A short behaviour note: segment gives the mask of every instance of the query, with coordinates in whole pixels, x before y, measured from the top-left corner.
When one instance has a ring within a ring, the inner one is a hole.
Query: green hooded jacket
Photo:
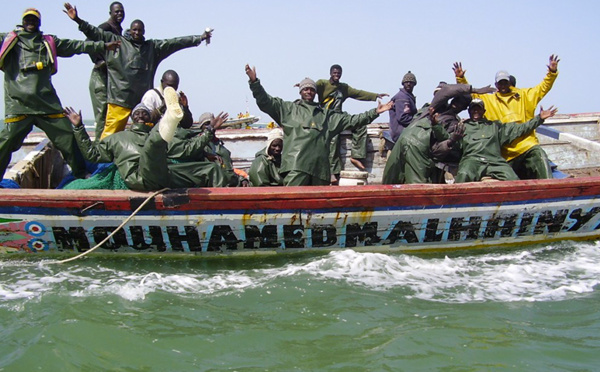
[[[43,42],[42,33],[38,32],[30,33],[18,28],[15,32],[18,38],[17,42],[5,57],[3,67],[4,73],[5,113],[6,117],[22,115],[37,115],[60,114],[63,110],[60,100],[51,82],[52,70],[50,63],[50,55]],[[70,57],[76,54],[87,53],[102,53],[106,50],[104,42],[83,41],[63,39],[52,36],[54,40],[58,57]],[[22,71],[28,67],[33,66],[37,62],[42,62],[44,67],[40,70],[34,69]],[[3,42],[8,33],[0,33],[0,46]]]
[[[283,178],[279,172],[281,164],[276,162],[275,159],[267,154],[267,147],[256,153],[254,161],[252,163],[248,173],[250,182],[252,186],[283,186]]]
[[[250,83],[250,88],[259,108],[270,116],[284,129],[284,142],[281,167],[280,171],[282,174],[293,170],[303,172],[325,181],[330,179],[329,146],[333,136],[345,130],[367,125],[380,115],[373,109],[361,114],[353,115],[322,109],[318,103],[299,100],[293,102],[287,101],[268,95],[258,80]]]
[[[82,20],[79,28],[90,40],[102,40],[106,42],[121,40],[121,46],[114,52],[105,53],[105,59],[107,63],[108,77],[108,90],[107,103],[129,108],[135,107],[140,101],[145,92],[153,88],[154,77],[159,64],[170,55],[182,49],[200,45],[203,35],[195,35],[162,40],[145,40],[140,43],[132,41],[128,35],[122,36],[107,32]]]

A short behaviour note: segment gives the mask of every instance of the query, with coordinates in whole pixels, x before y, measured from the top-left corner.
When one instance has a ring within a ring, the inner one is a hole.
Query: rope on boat
[[[128,223],[147,203],[159,194],[169,190],[169,188],[164,188],[155,192],[146,198],[137,209],[133,211],[131,215],[126,218],[115,230],[99,243],[92,248],[76,256],[66,259],[58,261],[48,262],[54,264],[61,264],[76,260],[92,252],[100,247],[112,237]]]

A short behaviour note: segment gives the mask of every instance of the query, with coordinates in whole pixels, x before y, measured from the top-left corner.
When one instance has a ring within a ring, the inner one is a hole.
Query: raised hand
[[[68,3],[64,3],[64,6],[65,10],[63,10],[64,13],[68,15],[71,19],[77,22],[79,22],[80,18],[79,20],[78,13],[76,7],[72,6],[71,4],[67,2]]]
[[[547,66],[549,70],[553,73],[555,73],[557,72],[558,64],[560,61],[560,60],[557,55],[554,55],[554,54],[549,57],[549,63]]]
[[[464,137],[465,133],[465,126],[463,120],[460,120],[457,124],[454,130],[450,135],[450,142],[455,143],[459,141]]]
[[[80,110],[78,114],[72,107],[65,107],[63,111],[64,114],[75,127],[83,125],[82,124],[81,116],[81,112]]]
[[[394,103],[394,102],[390,100],[390,101],[384,104],[381,103],[381,101],[378,101],[378,105],[376,111],[379,114],[388,111],[393,107]]]
[[[462,63],[460,62],[455,62],[453,65],[453,70],[455,74],[455,77],[460,78],[464,78],[464,76],[466,72],[467,71],[462,68]]]
[[[548,110],[544,110],[542,106],[540,106],[540,114],[541,119],[545,120],[546,119],[555,116],[556,112],[557,114],[558,109],[553,106],[549,107]]]
[[[256,68],[253,66],[254,67],[250,68],[249,64],[246,64],[245,69],[245,71],[249,78],[251,82],[253,82],[257,80]]]
[[[220,128],[225,121],[227,121],[228,117],[228,113],[226,113],[220,112],[218,115],[212,118],[210,124],[215,130]]]

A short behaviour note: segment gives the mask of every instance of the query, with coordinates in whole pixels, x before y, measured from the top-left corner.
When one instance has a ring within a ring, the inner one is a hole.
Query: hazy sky
[[[126,15],[123,25],[125,30],[136,17],[146,22],[146,38],[159,39],[201,33],[209,26],[215,29],[212,44],[184,50],[172,55],[159,66],[155,83],[166,69],[175,69],[181,76],[180,89],[187,94],[195,120],[205,111],[225,111],[233,115],[246,110],[266,121],[271,120],[258,109],[248,87],[244,67],[246,63],[256,66],[258,75],[269,94],[288,100],[299,98],[298,90],[292,86],[307,76],[315,80],[329,77],[329,67],[336,62],[344,67],[342,80],[355,88],[393,95],[400,89],[402,76],[410,69],[417,77],[418,83],[415,89],[418,107],[430,100],[433,89],[440,81],[454,82],[452,62],[462,61],[470,82],[477,87],[492,84],[496,70],[504,69],[516,76],[518,87],[530,87],[538,84],[545,75],[549,56],[554,53],[560,56],[559,76],[552,90],[541,103],[545,106],[557,105],[560,113],[598,112],[600,108],[595,88],[600,86],[598,17],[600,6],[598,1],[511,0],[499,1],[325,1],[282,1],[124,0]],[[0,31],[8,32],[21,22],[22,13],[26,7],[37,7],[42,13],[42,31],[62,38],[83,39],[75,24],[62,11],[64,2],[55,0],[4,1],[0,15]],[[63,105],[82,109],[84,118],[92,119],[88,87],[92,64],[86,54],[60,60],[58,74],[52,79]],[[81,18],[97,25],[107,20],[110,1],[90,0],[71,3],[78,8]],[[375,107],[374,103],[348,100],[343,107],[347,112],[356,113]],[[389,117],[385,114],[375,122],[387,121]],[[4,116],[3,104],[0,113]]]

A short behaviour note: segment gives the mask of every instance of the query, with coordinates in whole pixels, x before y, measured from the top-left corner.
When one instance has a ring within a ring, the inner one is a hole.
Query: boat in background
[[[58,153],[45,145],[29,154],[27,159],[16,164],[7,174],[25,188],[0,191],[0,252],[72,254],[87,251],[115,231],[124,220],[134,214],[130,221],[95,252],[108,253],[223,255],[244,255],[344,249],[384,252],[423,252],[481,248],[494,248],[566,240],[594,240],[600,238],[600,150],[596,152],[599,136],[598,114],[560,115],[547,122],[542,130],[555,137],[538,136],[549,155],[569,177],[565,179],[420,185],[379,185],[387,153],[381,150],[381,130],[388,129],[386,124],[370,124],[369,129],[369,186],[231,188],[204,188],[168,190],[158,195],[129,191],[97,190],[52,190],[39,187],[54,187],[65,168]],[[225,129],[217,133],[232,153],[235,166],[244,170],[264,144],[269,129]],[[349,133],[343,133],[342,157],[350,143]],[[138,211],[138,207],[150,197],[150,202]]]

